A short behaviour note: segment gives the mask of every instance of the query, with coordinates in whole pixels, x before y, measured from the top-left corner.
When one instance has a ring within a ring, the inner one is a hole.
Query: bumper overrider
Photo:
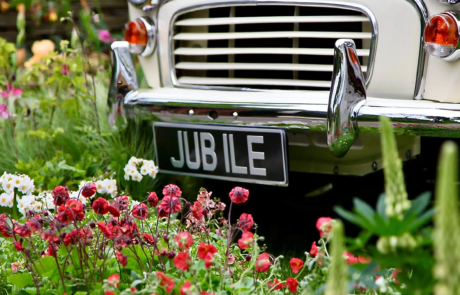
[[[343,157],[355,141],[360,133],[380,133],[379,116],[391,118],[396,134],[403,135],[442,137],[460,137],[460,105],[413,100],[398,100],[367,97],[365,84],[354,42],[347,39],[340,39],[335,43],[334,66],[332,84],[328,100],[323,99],[324,93],[313,94],[304,92],[288,92],[291,99],[288,104],[285,101],[286,92],[269,91],[265,92],[244,92],[183,89],[179,88],[139,89],[136,74],[129,50],[129,42],[117,41],[112,44],[113,58],[113,69],[108,100],[108,121],[113,126],[117,126],[117,122],[124,122],[128,119],[149,120],[155,121],[223,124],[241,126],[259,126],[304,130],[319,130],[327,132],[327,143],[332,154],[337,157]]]

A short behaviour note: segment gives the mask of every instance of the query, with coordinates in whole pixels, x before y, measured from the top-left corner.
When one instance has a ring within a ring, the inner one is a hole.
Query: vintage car
[[[175,174],[285,186],[289,183],[288,176],[290,171],[352,175],[364,175],[382,168],[379,128],[379,116],[389,117],[393,121],[401,158],[411,159],[420,153],[422,136],[435,137],[460,137],[460,79],[459,48],[460,0],[152,0],[129,0],[130,21],[126,26],[125,41],[113,42],[113,72],[109,96],[109,121],[114,126],[132,119],[152,122],[155,139],[157,163],[161,172]],[[149,88],[140,89],[131,54],[137,55]]]

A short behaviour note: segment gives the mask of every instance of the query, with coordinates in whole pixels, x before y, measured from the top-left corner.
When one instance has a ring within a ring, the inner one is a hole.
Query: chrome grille
[[[375,43],[373,26],[368,16],[357,8],[305,6],[289,6],[259,5],[257,6],[237,6],[200,9],[185,13],[176,17],[173,25],[172,56],[175,73],[175,84],[179,86],[192,87],[223,87],[260,89],[305,90],[329,90],[332,78],[334,44],[337,39],[348,38],[355,41],[359,58],[364,72],[371,68],[373,60],[372,54]]]

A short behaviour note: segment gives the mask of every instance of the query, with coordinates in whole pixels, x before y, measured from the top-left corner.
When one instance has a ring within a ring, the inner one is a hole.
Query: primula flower
[[[1,105],[0,103],[0,117],[4,119],[8,119],[11,114],[8,109],[6,103],[2,103]]]
[[[244,232],[249,231],[250,231],[254,225],[254,221],[252,216],[253,215],[244,213],[240,216],[239,220],[238,225]]]
[[[190,281],[185,281],[183,285],[181,286],[180,290],[180,294],[183,295],[189,295],[193,294],[190,292],[192,291],[191,289],[191,285]]]
[[[148,244],[155,245],[155,240],[153,236],[149,234],[145,233],[144,233],[143,237],[144,239]]]
[[[144,220],[148,217],[148,210],[147,206],[144,203],[140,203],[140,204],[135,205],[132,211],[132,216],[139,219]]]
[[[290,261],[290,265],[293,272],[295,274],[299,273],[299,272],[302,268],[305,262],[297,258],[292,258]]]
[[[286,285],[291,293],[296,293],[297,291],[298,286],[299,282],[294,278],[290,277],[286,279]]]
[[[268,281],[267,283],[267,287],[271,290],[279,290],[287,286],[283,285],[277,278],[274,278],[273,281]]]
[[[56,186],[58,187],[55,187],[52,193],[53,199],[54,199],[54,203],[57,207],[58,206],[65,204],[69,199],[70,198],[69,193],[67,187],[60,186]]]
[[[118,251],[116,251],[116,255],[115,253],[116,258],[123,267],[126,267],[127,263],[127,256]]]
[[[110,287],[111,286],[115,288],[118,288],[119,286],[120,281],[120,277],[119,275],[115,273],[115,274],[110,275],[107,280]]]
[[[185,250],[189,248],[190,248],[193,243],[193,238],[188,231],[184,231],[186,232],[181,232],[177,234],[175,238],[174,238],[177,243],[180,250]]]
[[[172,214],[179,212],[182,208],[181,207],[180,200],[176,197],[165,196],[162,200],[159,206],[159,207],[166,216],[171,213]]]
[[[186,252],[179,252],[177,256],[174,259],[174,266],[179,269],[183,271],[185,271],[190,267],[191,259],[188,253]]]
[[[208,269],[213,265],[214,259],[214,254],[209,252],[208,252],[205,257],[204,259],[205,263],[205,268]]]
[[[196,201],[191,207],[190,210],[191,210],[194,217],[195,218],[198,220],[201,220],[203,216],[203,208],[200,202]]]
[[[214,254],[218,251],[217,250],[212,244],[206,244],[202,242],[199,246],[198,249],[197,254],[200,259],[204,260],[206,256],[209,253]]]
[[[108,208],[109,204],[107,200],[103,198],[98,198],[93,202],[92,207],[95,213],[103,215],[107,213],[108,213]]]
[[[56,234],[54,230],[50,229],[46,231],[41,235],[41,237],[42,239],[49,242],[57,242],[59,239]]]
[[[93,182],[89,182],[85,184],[81,190],[81,194],[86,198],[91,198],[96,194],[97,188],[95,183]]]
[[[14,232],[22,237],[30,237],[32,233],[31,229],[26,225],[23,225],[17,224],[15,225],[14,226]]]
[[[251,248],[254,242],[253,233],[248,231],[243,233],[241,239],[238,240],[238,246],[243,250],[250,248]]]
[[[166,185],[162,192],[165,197],[167,196],[172,197],[180,197],[182,193],[182,192],[178,186],[173,184]]]
[[[157,194],[154,192],[150,192],[148,197],[147,200],[150,205],[150,206],[155,207],[156,207],[159,201]]]
[[[331,221],[333,221],[333,219],[329,217],[321,217],[317,220],[316,227],[319,232],[321,237],[323,237],[329,233],[330,231],[331,233],[332,225]]]
[[[240,204],[246,202],[248,199],[249,194],[249,190],[246,189],[241,187],[234,187],[229,194],[229,196],[232,202],[236,204]]]
[[[313,256],[311,257],[316,257],[316,256],[318,252],[318,248],[316,244],[316,242],[313,242],[311,247],[310,254],[311,255]]]
[[[17,241],[16,241],[13,243],[15,248],[17,252],[24,251],[25,249],[22,244],[21,242]]]
[[[165,287],[167,293],[169,293],[173,290],[175,283],[174,284],[174,279],[168,277],[162,272],[157,272],[156,274],[158,278],[160,281],[160,285],[164,287]]]
[[[269,269],[271,265],[270,258],[268,254],[267,253],[263,253],[259,255],[259,256],[256,260],[256,271],[259,272],[267,272]]]

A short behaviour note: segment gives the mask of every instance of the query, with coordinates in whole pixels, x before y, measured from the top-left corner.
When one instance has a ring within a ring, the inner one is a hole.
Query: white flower
[[[105,185],[105,181],[104,180],[100,180],[95,182],[97,190],[98,193],[103,194],[107,193],[107,189]]]
[[[139,173],[137,173],[133,175],[132,176],[132,180],[140,182],[143,178],[142,174],[138,172]]]
[[[30,177],[26,175],[22,178],[20,186],[19,185],[18,190],[24,194],[29,194],[33,192],[35,188],[34,185],[34,180],[30,179]]]
[[[151,168],[151,169],[149,173],[149,176],[153,178],[153,180],[156,176],[158,172],[158,167],[154,166],[152,167]]]
[[[36,212],[41,212],[43,209],[43,203],[41,202],[35,202],[35,204],[33,206],[33,210]]]
[[[138,164],[138,163],[142,161],[142,159],[138,159],[135,157],[131,157],[129,161],[128,160],[128,164],[134,166]]]
[[[130,205],[131,203],[131,210],[136,206],[140,204],[140,202],[139,201],[131,200]]]
[[[0,206],[6,207],[12,207],[13,201],[12,203],[14,195],[6,193],[2,193],[0,196]],[[11,206],[10,205],[11,202]]]
[[[3,182],[9,174],[7,172],[6,174],[6,170],[0,178],[0,182],[2,182],[3,184]]]
[[[2,187],[4,191],[10,194],[13,194],[14,190],[14,188],[13,177],[11,177],[7,176],[2,183]]]
[[[13,183],[14,187],[19,188],[21,187],[23,182],[23,178],[22,176],[14,175],[13,178]]]
[[[20,213],[24,215],[29,210],[33,210],[36,203],[34,195],[26,195],[21,198],[17,197],[17,203],[18,203],[17,207]]]
[[[379,291],[383,293],[386,293],[387,289],[386,282],[384,278],[383,277],[379,277],[375,282],[378,287],[379,287]]]

